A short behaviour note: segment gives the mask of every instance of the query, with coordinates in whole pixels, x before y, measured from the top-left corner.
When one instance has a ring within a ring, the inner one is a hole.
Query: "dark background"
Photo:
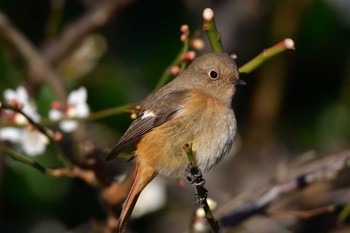
[[[318,156],[338,152],[349,147],[350,131],[350,2],[346,0],[259,0],[203,1],[195,0],[177,1],[148,0],[134,2],[121,11],[106,25],[96,31],[103,39],[97,50],[102,52],[91,70],[78,74],[68,68],[57,68],[69,91],[84,85],[88,91],[88,103],[92,112],[128,103],[142,100],[152,90],[163,71],[171,62],[181,48],[179,27],[183,24],[189,24],[191,32],[198,31],[206,42],[202,29],[201,15],[204,7],[212,7],[215,12],[217,26],[222,35],[222,42],[226,52],[238,54],[237,65],[241,66],[263,50],[286,38],[292,38],[295,43],[296,51],[287,51],[269,60],[251,74],[240,76],[248,85],[239,88],[234,100],[234,106],[238,123],[238,137],[234,152],[237,156],[228,158],[206,175],[208,189],[211,195],[220,205],[236,194],[259,184],[274,176],[282,164],[307,151],[316,151]],[[85,232],[86,225],[93,219],[101,220],[105,217],[96,190],[78,180],[66,178],[52,178],[41,174],[32,168],[2,156],[0,170],[0,232],[69,232]],[[97,0],[75,0],[63,1],[64,6],[58,13],[58,20],[50,26],[47,21],[53,14],[48,0],[1,0],[0,9],[33,44],[40,50],[67,25],[89,10]],[[158,212],[135,221],[134,227],[141,232],[184,232],[189,223],[191,213],[194,208],[191,186],[180,190],[173,179],[162,178],[168,182],[168,204]],[[0,36],[0,94],[7,88],[15,88],[20,85],[29,86],[26,74],[26,62],[10,44]],[[94,141],[99,148],[111,148],[130,123],[129,113],[84,123],[88,137]],[[31,93],[44,119],[54,97],[49,87],[43,86]],[[51,147],[46,153],[35,158],[50,166],[56,165],[57,161]],[[65,142],[69,143],[71,136],[65,135]],[[75,64],[79,66],[86,61],[82,60]],[[202,53],[210,50],[208,44]]]

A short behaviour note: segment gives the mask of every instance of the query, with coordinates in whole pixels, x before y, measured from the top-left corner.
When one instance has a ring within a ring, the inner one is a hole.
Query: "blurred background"
[[[286,38],[294,39],[296,49],[287,51],[269,60],[251,74],[240,75],[247,85],[239,87],[233,103],[238,123],[238,135],[236,144],[230,156],[205,175],[209,194],[220,206],[241,192],[263,184],[282,172],[290,161],[294,161],[302,154],[311,154],[317,157],[342,151],[350,146],[350,0],[230,0],[212,1],[202,0],[168,1],[157,0],[125,1],[104,25],[96,28],[82,37],[67,54],[54,57],[55,51],[50,50],[66,28],[96,8],[100,1],[92,0],[1,0],[0,10],[35,47],[58,74],[67,92],[83,86],[87,89],[87,100],[91,113],[126,104],[140,101],[151,92],[164,71],[171,63],[182,48],[179,27],[188,23],[192,34],[204,39],[206,46],[199,54],[210,51],[202,26],[202,10],[208,6],[214,10],[218,29],[222,34],[222,42],[226,51],[237,55],[237,65],[241,66],[265,49]],[[32,233],[51,232],[93,232],[90,226],[92,222],[104,220],[106,214],[97,190],[78,179],[49,177],[0,153],[0,232]],[[52,102],[58,98],[53,87],[35,77],[26,59],[4,34],[3,26],[0,30],[0,99],[4,101],[3,92],[9,88],[14,89],[22,85],[26,87],[42,118],[46,118]],[[164,188],[160,195],[166,195],[166,203],[159,209],[134,220],[130,229],[134,232],[185,232],[189,225],[192,213],[195,208],[192,187],[187,184],[181,189],[174,179],[160,177],[157,184]],[[91,140],[99,151],[99,157],[104,158],[131,122],[130,113],[126,113],[81,122],[82,138]],[[257,229],[246,224],[236,232],[331,232],[334,227],[334,221],[327,225],[325,221],[312,219],[298,224],[268,223],[279,227],[274,231],[261,223]],[[45,152],[33,158],[50,167],[61,166],[53,147],[48,147]],[[106,166],[111,175],[118,175],[130,170],[133,165],[122,158]],[[74,159],[74,147],[77,143],[76,133],[63,134],[62,147],[66,154]],[[50,128],[57,129],[57,125],[51,123]]]

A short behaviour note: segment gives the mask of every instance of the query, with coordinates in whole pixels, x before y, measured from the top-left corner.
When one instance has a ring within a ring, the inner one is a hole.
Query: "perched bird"
[[[211,168],[230,151],[236,134],[236,121],[232,105],[232,101],[235,91],[235,86],[245,84],[239,77],[237,67],[233,59],[226,53],[212,52],[196,58],[188,67],[173,80],[146,99],[138,116],[133,122],[114,148],[106,160],[112,160],[127,146],[137,141],[137,148],[135,152],[136,166],[134,182],[127,198],[118,223],[117,232],[121,233],[126,231],[126,226],[140,193],[145,187],[158,173],[169,176],[182,177],[186,174],[186,169],[189,162],[183,147],[185,143],[191,144],[197,165],[202,170],[207,170]]]

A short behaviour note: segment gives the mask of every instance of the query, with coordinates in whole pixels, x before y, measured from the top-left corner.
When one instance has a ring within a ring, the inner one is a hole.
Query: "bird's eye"
[[[209,71],[209,77],[212,79],[216,79],[220,76],[219,75],[216,71],[211,70],[213,71]]]

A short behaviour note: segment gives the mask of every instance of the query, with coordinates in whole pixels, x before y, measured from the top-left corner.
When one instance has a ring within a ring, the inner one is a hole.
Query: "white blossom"
[[[40,116],[37,112],[36,106],[34,104],[30,99],[28,94],[26,90],[23,86],[19,86],[16,90],[8,89],[7,88],[4,92],[4,98],[6,102],[16,101],[16,102],[21,104],[22,105],[23,105],[22,111],[35,121],[38,122],[40,121]]]
[[[23,130],[21,137],[21,144],[23,151],[27,154],[31,156],[34,156],[40,154],[44,152],[46,148],[46,146],[49,142],[49,140],[47,136],[36,130]]]
[[[80,88],[71,92],[68,96],[66,105],[66,109],[62,110],[63,109],[52,108],[49,112],[49,118],[54,121],[58,121],[64,118],[68,118],[63,120],[59,123],[59,127],[65,132],[71,132],[75,130],[78,126],[78,121],[69,118],[85,118],[89,116],[90,111],[87,102],[87,91],[85,87],[80,87]]]
[[[21,128],[13,127],[4,127],[0,129],[0,140],[7,141],[18,144],[20,145],[22,150],[28,155],[33,156],[40,154],[44,152],[49,141],[45,135],[31,127],[25,127]],[[6,89],[4,93],[4,98],[7,103],[14,101],[22,106],[21,110],[33,120],[37,122],[40,120],[40,115],[36,112],[36,107],[30,99],[28,93],[24,87],[20,86],[15,90],[10,89]],[[28,120],[21,114],[16,112],[6,111],[7,117],[8,119],[11,114],[11,118],[14,123],[18,125],[24,125],[28,124]]]
[[[74,120],[65,120],[59,123],[59,127],[65,132],[71,132],[75,130],[78,126],[78,121]]]
[[[14,143],[19,143],[20,141],[21,129],[13,127],[4,127],[0,129],[0,140],[5,141],[5,140]]]

